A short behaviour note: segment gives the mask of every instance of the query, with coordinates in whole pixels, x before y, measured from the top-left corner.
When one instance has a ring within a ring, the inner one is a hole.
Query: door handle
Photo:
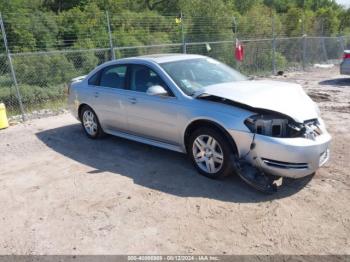
[[[99,92],[94,92],[94,96],[95,98],[99,97]]]
[[[135,104],[137,101],[137,99],[133,97],[132,98],[128,98],[129,102],[133,104]]]

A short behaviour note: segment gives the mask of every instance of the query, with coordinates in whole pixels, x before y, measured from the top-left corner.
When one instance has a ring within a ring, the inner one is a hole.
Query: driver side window
[[[140,65],[132,65],[130,80],[130,90],[146,93],[147,89],[152,86],[158,85],[163,87],[166,91],[167,90],[170,96],[173,96],[172,93],[161,78],[160,78],[158,74],[153,71],[153,70],[146,66]]]

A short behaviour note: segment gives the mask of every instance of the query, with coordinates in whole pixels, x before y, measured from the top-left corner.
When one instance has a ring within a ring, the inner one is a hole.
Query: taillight
[[[346,59],[350,59],[350,53],[344,53],[344,54],[343,58]]]

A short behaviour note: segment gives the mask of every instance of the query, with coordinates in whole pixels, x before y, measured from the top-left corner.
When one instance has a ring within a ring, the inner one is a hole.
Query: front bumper
[[[296,178],[304,177],[313,173],[320,167],[326,163],[329,159],[329,145],[332,137],[326,132],[319,136],[314,140],[303,138],[282,138],[265,136],[256,134],[254,139],[255,147],[249,153],[249,148],[254,134],[242,132],[232,132],[231,134],[234,138],[239,149],[240,157],[245,156],[245,159],[253,165],[261,169],[266,173],[278,176]],[[237,135],[241,140],[236,140]]]

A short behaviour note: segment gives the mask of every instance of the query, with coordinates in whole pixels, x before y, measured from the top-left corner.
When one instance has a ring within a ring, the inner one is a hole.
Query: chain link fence
[[[72,78],[86,74],[98,65],[115,58],[119,58],[159,53],[178,53],[199,54],[209,56],[219,60],[233,67],[247,75],[266,75],[281,71],[306,69],[315,63],[322,63],[340,59],[344,49],[350,48],[350,36],[329,37],[302,36],[302,30],[294,37],[284,37],[283,25],[271,19],[271,24],[265,26],[262,31],[253,37],[248,34],[249,29],[269,21],[256,19],[251,22],[243,21],[238,26],[232,23],[232,17],[225,17],[206,19],[199,17],[173,16],[145,15],[141,17],[128,14],[113,16],[106,13],[94,14],[95,24],[77,35],[71,32],[69,25],[61,31],[57,31],[57,39],[31,43],[28,46],[13,42],[9,39],[7,49],[5,45],[1,46],[0,63],[0,102],[5,103],[9,116],[20,115],[26,115],[42,109],[57,110],[65,108],[66,100],[67,84]],[[245,56],[242,62],[235,61],[235,51],[236,37],[243,43]],[[6,22],[5,17],[1,38],[6,42]],[[220,32],[214,29],[221,25],[223,27]],[[80,23],[85,23],[82,18]],[[16,26],[28,26],[20,24]]]

